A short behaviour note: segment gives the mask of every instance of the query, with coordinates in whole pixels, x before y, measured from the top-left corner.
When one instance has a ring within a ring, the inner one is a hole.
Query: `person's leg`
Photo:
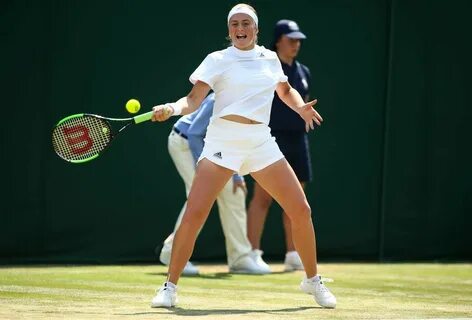
[[[233,193],[233,181],[230,179],[218,196],[217,201],[221,223],[225,237],[226,248],[228,259],[228,264],[230,272],[235,273],[260,274],[266,274],[271,272],[270,268],[260,257],[260,260],[253,256],[251,245],[247,237],[247,218],[246,205],[245,201],[246,197],[245,193],[239,188]]]
[[[233,193],[233,181],[230,179],[218,196],[217,201],[219,215],[225,239],[227,257],[229,266],[230,266],[241,257],[248,254],[251,250],[251,245],[247,237],[247,222],[246,205],[245,201],[246,197],[244,191],[239,188]]]
[[[292,236],[290,220],[285,212],[284,211],[282,215],[283,217],[283,223],[285,235],[286,251],[290,252],[295,250],[294,242],[293,244]],[[303,190],[305,189],[305,184],[304,182],[300,182],[301,185]]]
[[[168,150],[176,168],[184,183],[187,197],[195,174],[195,168],[194,159],[186,139],[178,135],[172,130],[168,138]],[[186,209],[187,202],[186,201],[181,209],[175,224],[173,232],[165,239],[159,255],[159,259],[164,265],[169,265],[175,232],[178,228],[180,224]],[[198,268],[194,266],[191,262],[188,262],[184,270],[183,274],[188,275],[193,275],[198,274]]]
[[[168,265],[169,265],[173,241],[175,234],[175,230],[177,230],[181,222],[181,220],[185,212],[187,204],[187,202],[185,202],[180,212],[174,227],[174,231],[170,234],[168,236],[165,240],[161,249],[160,256],[159,254],[159,259],[163,264]]]
[[[291,224],[290,220],[286,213],[283,210],[282,214],[283,224],[285,236],[286,251],[284,261],[284,271],[289,271],[304,270],[302,262],[298,253],[295,248],[292,237]],[[306,183],[301,183],[303,190]]]
[[[172,130],[168,138],[168,150],[172,160],[178,172],[184,183],[186,192],[186,196],[188,196],[195,173],[195,166],[194,159],[192,154],[187,140],[177,134]],[[186,208],[186,202],[185,202],[180,212],[174,227],[174,233],[178,228]]]
[[[262,188],[261,188],[257,182],[254,182],[253,191],[253,195],[248,207],[247,216],[247,232],[248,238],[251,244],[253,249],[260,249],[260,244],[265,222],[268,212],[273,200],[271,196]]]
[[[275,137],[281,151],[292,168],[301,184],[303,189],[305,189],[306,181],[310,181],[312,176],[310,153],[309,152],[308,136],[305,132],[291,131],[271,131]],[[303,270],[303,266],[300,258],[294,246],[291,231],[290,220],[284,212],[283,214],[283,220],[285,235],[286,252],[284,262],[284,267],[285,271]]]
[[[317,274],[317,264],[315,234],[311,216],[311,210],[306,198],[303,190],[294,172],[288,163],[285,158],[278,161],[259,171],[251,173],[254,178],[280,205],[287,214],[291,221],[291,227],[293,240],[295,247],[299,254],[305,270],[306,278],[302,280],[300,287],[303,291],[314,296],[315,301],[321,306],[329,308],[335,308],[336,304],[336,298],[323,283],[320,276]]]
[[[183,269],[190,257],[193,251],[197,235],[207,218],[213,204],[218,194],[233,174],[232,170],[217,165],[206,159],[202,159],[197,166],[196,173],[190,191],[187,202],[187,208],[183,218],[181,224],[175,234],[168,274],[168,281],[176,285],[177,284]]]
[[[311,278],[317,274],[317,264],[315,235],[311,215],[311,209],[308,203],[303,190],[295,174],[285,158],[284,158],[259,171],[251,173],[253,177],[258,183],[263,188],[276,200],[291,220],[291,225],[292,237],[294,245],[299,254],[304,266],[307,278]]]

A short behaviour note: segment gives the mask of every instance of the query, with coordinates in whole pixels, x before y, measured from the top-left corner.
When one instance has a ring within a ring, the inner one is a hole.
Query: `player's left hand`
[[[299,114],[305,122],[305,127],[307,133],[308,131],[309,133],[310,127],[313,131],[314,129],[315,122],[319,127],[323,121],[323,119],[319,113],[315,110],[313,106],[317,104],[317,99],[316,99],[307,103],[302,107],[300,108],[299,113]]]

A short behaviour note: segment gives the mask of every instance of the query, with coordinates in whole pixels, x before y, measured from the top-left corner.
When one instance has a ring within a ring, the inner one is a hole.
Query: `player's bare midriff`
[[[227,115],[222,117],[223,119],[235,122],[246,124],[260,124],[262,123],[242,116],[236,115],[230,114],[232,115]]]

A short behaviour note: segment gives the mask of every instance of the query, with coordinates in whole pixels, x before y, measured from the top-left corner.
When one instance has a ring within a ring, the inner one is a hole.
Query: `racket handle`
[[[133,117],[135,124],[138,124],[142,122],[149,121],[152,117],[153,111],[149,111],[149,112]]]

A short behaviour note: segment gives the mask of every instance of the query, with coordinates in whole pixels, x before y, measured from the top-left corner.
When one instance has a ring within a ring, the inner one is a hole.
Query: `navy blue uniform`
[[[271,132],[285,157],[294,170],[300,182],[310,182],[312,179],[312,172],[309,148],[308,136],[305,130],[305,122],[297,113],[283,103],[280,99],[276,93],[272,105],[270,124]],[[304,65],[295,60],[291,66],[281,61],[283,70],[291,86],[297,90],[306,102],[309,96],[309,87],[311,79],[311,75],[309,69]]]

